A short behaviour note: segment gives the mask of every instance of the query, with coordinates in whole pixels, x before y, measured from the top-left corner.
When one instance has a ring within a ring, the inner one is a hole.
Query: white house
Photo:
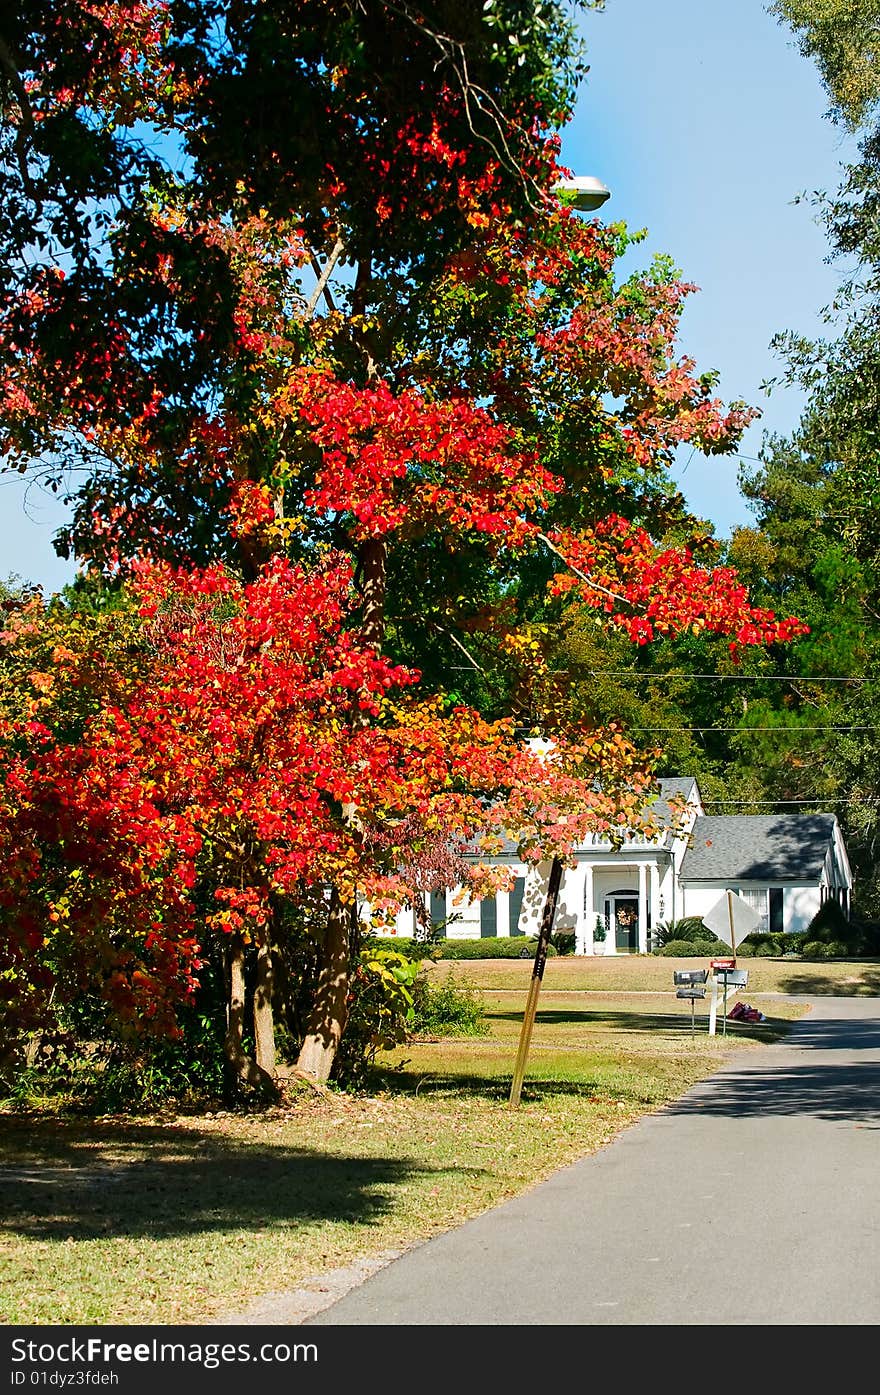
[[[694,777],[659,779],[659,799],[650,807],[657,834],[632,836],[618,850],[598,835],[577,847],[574,866],[564,871],[554,931],[574,931],[578,955],[648,952],[654,926],[686,917],[705,915],[729,888],[759,910],[767,930],[804,930],[825,900],[835,898],[849,915],[853,879],[839,825],[835,814],[706,816]],[[447,936],[461,938],[537,934],[545,897],[549,863],[533,870],[518,859],[515,846],[511,844],[493,860],[510,866],[516,876],[511,891],[471,902],[461,888],[425,896],[432,923],[443,926]],[[669,800],[675,797],[686,801],[687,815],[682,825],[674,828]],[[397,917],[397,934],[413,934],[413,912],[408,910]]]

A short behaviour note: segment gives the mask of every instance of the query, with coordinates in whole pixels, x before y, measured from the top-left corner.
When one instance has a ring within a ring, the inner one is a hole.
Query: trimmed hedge
[[[490,937],[471,939],[440,938],[424,941],[395,936],[394,940],[404,954],[413,959],[468,959],[533,957],[536,949],[536,939],[528,936],[504,937]],[[547,951],[548,957],[554,957],[558,951],[551,942]]]
[[[730,946],[717,939],[700,941],[692,940],[671,940],[653,953],[662,957],[692,957],[709,958],[731,956]]]
[[[839,941],[823,941],[809,940],[803,945],[802,958],[812,960],[849,959],[855,957],[852,947]]]
[[[781,957],[787,954],[801,954],[806,936],[803,932],[772,932],[757,931],[745,938],[737,947],[737,956],[748,957]]]

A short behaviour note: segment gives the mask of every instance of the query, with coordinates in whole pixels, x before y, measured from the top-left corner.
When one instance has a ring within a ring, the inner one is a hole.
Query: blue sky
[[[700,291],[685,304],[681,348],[694,357],[700,370],[720,370],[719,393],[727,399],[741,398],[764,413],[744,436],[740,451],[757,457],[764,431],[787,433],[797,422],[802,398],[793,390],[762,394],[759,384],[781,372],[782,365],[769,349],[773,334],[787,329],[814,336],[824,332],[820,312],[833,298],[839,273],[826,264],[827,243],[809,202],[794,203],[798,195],[837,188],[841,163],[855,156],[855,145],[824,117],[827,101],[814,66],[797,52],[791,32],[769,17],[760,0],[607,0],[607,8],[581,20],[591,66],[574,120],[564,136],[563,158],[577,173],[598,175],[613,192],[601,215],[648,231],[647,241],[628,255],[632,265],[645,264],[653,252],[667,252]],[[679,483],[693,511],[713,521],[720,536],[752,518],[737,487],[738,460],[683,451],[678,468]]]
[[[563,158],[577,173],[598,175],[613,191],[602,215],[648,231],[648,240],[628,255],[627,266],[646,264],[653,251],[668,253],[701,291],[688,302],[682,325],[682,350],[695,357],[700,372],[714,367],[722,374],[718,392],[762,408],[763,416],[746,434],[740,451],[756,457],[764,430],[786,432],[796,423],[801,399],[792,391],[762,395],[759,384],[781,370],[769,347],[772,336],[785,328],[812,335],[821,332],[820,310],[832,299],[837,274],[825,264],[826,242],[808,203],[794,204],[798,194],[837,186],[840,163],[854,152],[824,115],[826,102],[814,68],[794,48],[791,35],[766,14],[761,0],[607,0],[607,9],[582,17],[591,66],[574,120],[564,135]],[[0,475],[0,577],[13,572],[52,591],[72,578],[74,567],[55,558],[50,539],[63,514],[56,499],[13,478]],[[736,484],[738,461],[727,457],[704,458],[686,450],[679,463],[678,479],[692,509],[713,521],[720,535],[750,518]]]

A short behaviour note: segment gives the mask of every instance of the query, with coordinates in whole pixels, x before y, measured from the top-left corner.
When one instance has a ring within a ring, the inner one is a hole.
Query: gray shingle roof
[[[704,880],[817,881],[833,836],[835,815],[810,815],[732,815],[699,817],[695,823],[691,844],[685,854],[681,871],[681,881]]]
[[[654,821],[664,827],[668,827],[671,822],[671,812],[668,801],[672,798],[677,796],[688,800],[693,794],[695,799],[699,802],[699,791],[694,777],[661,777],[657,782],[659,786],[659,797],[656,802],[649,806],[648,811]]]
[[[696,785],[695,777],[662,777],[657,780],[659,796],[656,801],[646,807],[653,821],[661,827],[668,828],[673,818],[667,801],[675,796],[680,796],[687,799]],[[517,842],[509,837],[502,837],[502,844],[498,856],[517,857]],[[477,850],[471,846],[468,855],[475,856]]]

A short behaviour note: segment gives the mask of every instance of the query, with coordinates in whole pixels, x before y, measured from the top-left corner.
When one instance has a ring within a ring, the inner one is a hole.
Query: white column
[[[496,935],[501,936],[507,936],[511,934],[510,919],[510,891],[500,890],[496,894]]]
[[[638,952],[647,954],[647,891],[648,865],[640,861],[638,865]]]
[[[649,864],[650,872],[649,885],[650,901],[649,899],[652,936],[656,936],[656,932],[660,919],[659,903],[660,883],[659,867],[657,861]]]
[[[594,929],[595,921],[593,867],[589,862],[583,865],[582,898],[577,917],[577,935],[576,954],[581,955],[594,955]]]

